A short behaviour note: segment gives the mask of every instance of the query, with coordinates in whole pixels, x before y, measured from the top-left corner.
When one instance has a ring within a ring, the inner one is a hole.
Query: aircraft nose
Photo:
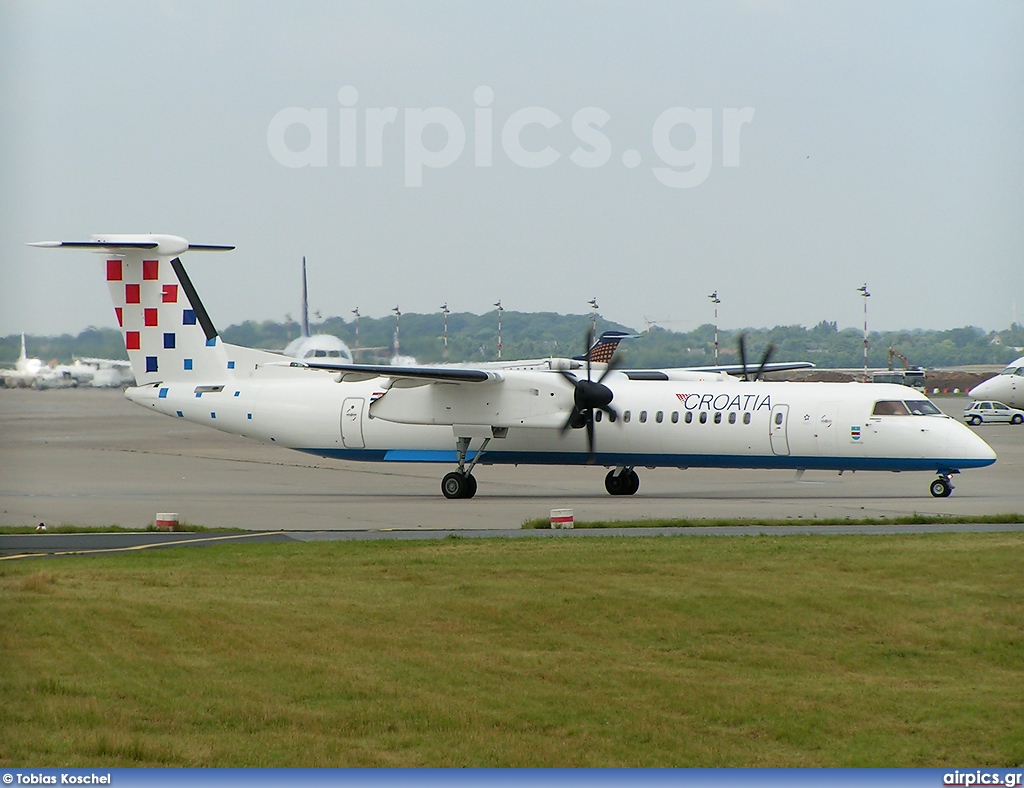
[[[952,428],[948,445],[951,455],[965,464],[960,467],[982,467],[993,464],[997,458],[995,451],[979,436],[963,424],[951,419],[949,423]]]
[[[985,380],[966,392],[971,399],[984,399],[989,398],[989,393],[992,389],[991,380]]]

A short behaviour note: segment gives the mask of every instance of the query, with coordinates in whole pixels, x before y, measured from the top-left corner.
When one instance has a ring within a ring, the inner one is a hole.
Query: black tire
[[[622,475],[627,476],[622,494],[625,495],[635,495],[639,489],[640,485],[640,480],[639,475],[633,470],[631,469]]]
[[[456,499],[468,497],[466,494],[469,488],[467,477],[460,473],[456,472],[450,472],[443,477],[441,484],[442,494],[449,499]]]
[[[952,486],[945,478],[937,478],[930,484],[930,491],[933,497],[941,498],[948,497],[952,491]]]
[[[623,494],[624,484],[624,479],[626,472],[616,475],[614,470],[608,473],[605,478],[605,486],[608,493],[615,496]]]
[[[477,481],[474,476],[470,474],[466,477],[467,487],[466,491],[463,497],[468,499],[474,497],[478,489]]]
[[[1024,417],[1020,414],[1015,414],[1011,419],[1011,424],[1018,425],[1024,422]]]
[[[968,418],[968,423],[972,426],[978,426],[982,421],[981,416],[973,415]]]

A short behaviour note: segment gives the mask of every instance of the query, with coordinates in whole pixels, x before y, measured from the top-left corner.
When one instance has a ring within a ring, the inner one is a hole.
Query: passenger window
[[[661,411],[656,412],[655,420],[658,424],[663,422],[663,412]]]
[[[687,424],[691,423],[693,419],[693,415],[691,411],[687,411],[685,414],[685,421]]]
[[[730,412],[729,415],[729,423],[731,424],[735,424],[737,419],[737,416],[735,412]]]
[[[716,424],[720,424],[722,420],[722,414],[720,411],[716,411],[714,417],[714,423]]]
[[[631,419],[631,413],[629,410],[625,410],[623,414],[623,419],[624,423],[629,423]]]
[[[595,411],[594,418],[596,422],[598,422],[602,421],[602,417],[603,411],[599,410],[600,409],[595,409]]]
[[[678,423],[678,412],[672,412],[671,417],[672,424],[673,423]]]
[[[699,420],[701,424],[705,424],[707,421],[707,412],[705,411],[701,411],[703,412],[700,412]]]
[[[909,415],[907,408],[901,401],[877,401],[874,406],[872,415],[877,416],[891,415],[904,416]]]
[[[777,426],[781,426],[783,422],[783,414],[780,412],[776,413],[774,421]]]
[[[647,419],[647,412],[648,411],[644,410],[639,413],[639,422],[642,423],[646,423]]]
[[[749,425],[751,421],[751,415],[748,411],[744,413],[743,423]]]

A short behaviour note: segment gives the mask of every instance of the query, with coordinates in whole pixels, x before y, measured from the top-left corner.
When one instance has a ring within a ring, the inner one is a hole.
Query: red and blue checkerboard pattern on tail
[[[173,380],[192,380],[206,382],[226,378],[228,362],[218,337],[208,339],[176,275],[169,259],[152,257],[142,250],[106,259],[106,276],[118,322],[138,385]]]

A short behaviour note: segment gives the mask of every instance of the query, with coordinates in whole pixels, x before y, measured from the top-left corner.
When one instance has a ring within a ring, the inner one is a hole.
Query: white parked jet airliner
[[[188,250],[224,250],[232,247],[196,245],[170,235],[98,235],[88,242],[41,242],[35,246],[89,248],[104,255],[106,277],[138,385],[124,391],[128,400],[167,415],[320,456],[363,461],[457,463],[440,485],[447,498],[470,498],[478,489],[472,470],[476,464],[598,464],[610,468],[604,482],[609,493],[633,495],[640,486],[635,468],[643,466],[906,471],[933,471],[932,496],[950,495],[950,474],[993,464],[997,455],[965,425],[945,416],[920,392],[900,385],[766,382],[742,380],[719,372],[684,370],[618,370],[608,364],[597,381],[567,370],[474,369],[450,367],[395,367],[309,361],[223,343],[178,258]]]
[[[1005,403],[1011,407],[1024,409],[1024,356],[1012,362],[999,374],[980,383],[968,392],[968,396],[976,400],[995,400]]]

